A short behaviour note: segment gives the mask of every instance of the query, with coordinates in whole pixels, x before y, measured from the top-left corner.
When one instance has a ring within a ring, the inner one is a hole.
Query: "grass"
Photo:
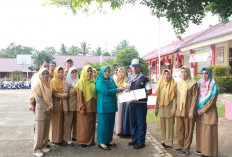
[[[224,117],[225,115],[225,105],[217,105],[218,115],[220,117]]]

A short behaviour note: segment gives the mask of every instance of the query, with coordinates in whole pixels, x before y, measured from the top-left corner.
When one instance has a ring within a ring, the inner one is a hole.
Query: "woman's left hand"
[[[193,114],[189,113],[189,119],[193,119]]]
[[[80,110],[81,115],[85,115],[85,110],[83,109]]]
[[[51,110],[50,108],[47,108],[46,112],[49,114],[50,114]]]

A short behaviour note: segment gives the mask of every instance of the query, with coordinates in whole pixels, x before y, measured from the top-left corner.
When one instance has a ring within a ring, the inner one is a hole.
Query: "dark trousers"
[[[131,130],[132,140],[137,142],[139,144],[145,144],[145,139],[147,126],[146,121],[147,108],[147,104],[145,103],[135,103],[131,102],[130,105],[129,109],[130,115],[130,126]]]

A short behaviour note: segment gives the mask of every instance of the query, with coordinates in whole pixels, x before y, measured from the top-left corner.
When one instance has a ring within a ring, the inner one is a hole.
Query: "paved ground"
[[[28,99],[30,90],[0,90],[0,157],[32,157],[33,139],[33,112],[28,111]],[[173,156],[162,149],[160,143],[148,132],[147,137],[146,148],[139,150],[133,150],[131,147],[127,146],[129,139],[121,138],[116,135],[114,137],[114,141],[118,146],[110,151],[104,151],[100,150],[97,146],[92,146],[84,149],[77,145],[73,147],[64,147],[62,148],[52,147],[52,151],[44,155],[50,157],[71,157],[76,156],[115,157],[125,156],[138,157],[145,157],[156,156],[158,157]]]

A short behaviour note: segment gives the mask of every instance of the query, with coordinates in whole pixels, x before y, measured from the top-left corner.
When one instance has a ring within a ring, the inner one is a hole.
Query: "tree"
[[[104,56],[110,56],[112,55],[108,52],[105,52],[101,55]]]
[[[42,51],[44,51],[53,55],[57,54],[58,53],[54,47],[47,47]]]
[[[127,48],[120,50],[117,54],[115,63],[126,68],[128,68],[131,64],[132,59],[136,58],[139,58],[140,61],[141,65],[141,72],[146,75],[147,75],[148,71],[147,65],[146,65],[144,60],[140,58],[139,57],[139,53],[138,52],[135,48],[136,47],[131,47]]]
[[[87,42],[83,42],[79,45],[81,45],[80,52],[81,55],[82,53],[85,57],[88,53],[89,55],[90,49],[90,47],[85,43]]]
[[[13,80],[15,81],[16,79],[18,81],[20,77],[21,71],[16,70],[12,72],[13,76]]]
[[[34,48],[26,46],[23,46],[19,44],[19,45],[14,44],[16,43],[12,43],[5,49],[1,49],[0,52],[0,57],[3,58],[14,58],[18,57],[16,56],[20,54],[23,55],[32,55],[36,50]]]
[[[63,44],[61,44],[61,46],[59,54],[62,55],[68,55],[68,52],[66,46]]]
[[[73,46],[69,47],[68,51],[69,55],[78,55],[80,52],[81,51],[80,48],[79,48],[76,46],[71,45]]]
[[[186,28],[188,27],[190,22],[198,25],[202,23],[202,20],[205,16],[206,12],[210,12],[214,15],[219,16],[220,20],[226,23],[232,15],[232,5],[231,0],[141,0],[140,3],[149,7],[152,14],[158,17],[166,17],[167,19],[172,25],[176,33],[179,34],[184,33]],[[102,10],[104,3],[110,3],[111,9],[119,8],[123,5],[127,3],[135,4],[136,0],[114,0],[110,1],[104,0],[87,0],[89,1],[83,0],[47,0],[47,3],[55,5],[62,6],[69,8],[75,14],[77,10],[81,10],[85,12],[89,12],[89,7],[94,3],[97,9]]]
[[[36,52],[36,54],[34,58],[34,66],[32,69],[30,66],[30,70],[33,69],[37,70],[38,71],[40,67],[40,63],[42,60],[51,61],[54,59],[52,54],[49,53],[44,51],[38,52],[40,51]]]
[[[110,66],[108,67],[113,68],[114,60],[112,59],[106,59],[105,61],[104,59],[102,63],[91,63],[87,62],[86,65],[90,65],[91,67],[97,69],[95,70],[100,71],[101,67],[105,65]],[[113,70],[111,70],[111,73],[113,73]]]
[[[122,40],[115,48],[112,52],[112,56],[116,56],[119,51],[126,48],[131,47],[129,42],[126,40]]]

